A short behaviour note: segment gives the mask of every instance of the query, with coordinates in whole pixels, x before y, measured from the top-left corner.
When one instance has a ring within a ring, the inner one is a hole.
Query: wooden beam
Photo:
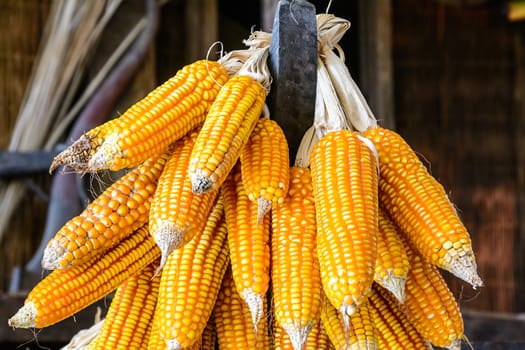
[[[382,126],[395,129],[393,90],[394,88],[393,79],[392,46],[392,7],[391,0],[367,0],[359,2],[359,19],[358,23],[360,64],[359,62],[359,84],[363,93],[376,117]]]
[[[196,60],[205,58],[212,44],[218,40],[218,0],[194,0],[192,1],[186,1],[185,22],[185,31],[186,35],[185,52],[186,60],[188,63]],[[213,55],[210,59],[214,59]]]

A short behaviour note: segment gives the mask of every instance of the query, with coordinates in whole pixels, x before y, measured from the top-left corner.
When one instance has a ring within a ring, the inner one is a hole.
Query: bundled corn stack
[[[91,130],[56,157],[51,169],[64,165],[80,173],[130,168],[129,172],[109,187],[78,216],[66,223],[48,245],[41,265],[52,272],[32,289],[20,310],[8,321],[15,328],[44,328],[61,321],[115,291],[104,325],[87,347],[91,349],[426,349],[435,346],[458,350],[464,338],[461,312],[439,269],[446,270],[477,288],[481,286],[468,233],[442,187],[399,134],[378,125],[342,60],[333,50],[350,23],[330,15],[318,15],[319,49],[318,92],[314,125],[305,135],[294,164],[290,162],[287,141],[279,125],[268,114],[264,105],[271,81],[267,66],[268,46],[263,42],[215,61],[203,60],[188,65],[119,117]],[[260,38],[268,38],[269,33],[253,33]]]

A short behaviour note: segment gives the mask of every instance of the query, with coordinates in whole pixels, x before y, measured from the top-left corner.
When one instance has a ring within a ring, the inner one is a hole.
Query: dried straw
[[[52,4],[50,14],[28,86],[24,96],[8,147],[8,151],[29,151],[51,148],[63,134],[54,131],[58,128],[64,129],[64,118],[67,117],[84,73],[86,63],[105,26],[118,8],[122,0],[96,0],[92,1],[72,0],[55,0]],[[4,238],[12,216],[26,190],[22,181],[14,180],[7,183],[0,183],[0,241]]]

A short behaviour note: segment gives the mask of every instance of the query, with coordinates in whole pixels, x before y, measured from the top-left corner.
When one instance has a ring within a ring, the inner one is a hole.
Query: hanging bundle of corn
[[[120,119],[89,130],[77,144],[88,144],[83,150],[69,148],[56,161],[80,171],[134,167],[88,206],[89,211],[65,225],[44,263],[54,271],[33,288],[20,310],[8,322],[13,327],[45,327],[57,323],[118,288],[102,330],[88,348],[118,348],[117,342],[152,349],[244,348],[257,349],[425,349],[433,345],[458,350],[465,336],[460,309],[438,268],[446,269],[476,287],[481,286],[468,233],[450,204],[441,185],[429,174],[400,135],[377,125],[374,117],[345,66],[338,42],[350,23],[331,15],[319,15],[318,85],[314,123],[303,136],[294,164],[290,164],[286,138],[278,123],[270,119],[264,107],[271,80],[266,65],[270,33],[254,32],[246,42],[251,48],[229,54],[217,62],[204,60],[191,63],[124,114]],[[113,331],[122,335],[116,343],[111,337]],[[134,318],[122,323],[123,314]]]

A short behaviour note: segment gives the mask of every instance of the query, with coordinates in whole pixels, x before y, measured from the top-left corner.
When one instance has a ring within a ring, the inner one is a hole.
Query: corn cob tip
[[[118,147],[118,142],[117,144],[118,137],[118,133],[112,133],[106,137],[104,141],[96,152],[90,158],[87,163],[87,166],[90,171],[96,171],[108,169],[112,169],[114,165],[114,159],[122,153]]]
[[[350,304],[344,303],[343,303],[340,308],[339,310],[343,316],[351,317],[357,310],[357,304],[355,303]]]
[[[257,333],[259,321],[261,320],[264,315],[264,300],[262,294],[256,293],[250,289],[245,289],[241,294],[243,299],[249,308],[255,333]]]
[[[259,197],[257,201],[258,206],[257,211],[257,225],[261,224],[265,215],[271,210],[272,206],[272,201],[264,199],[263,197]]]
[[[473,255],[467,254],[468,255],[461,256],[445,257],[445,261],[449,261],[450,263],[443,267],[445,269],[457,277],[468,283],[475,289],[483,286],[483,282],[481,278],[477,272],[477,266],[474,259]]]
[[[451,350],[460,350],[461,348],[461,339],[457,339],[453,341],[452,342],[449,346],[445,347],[446,349]]]
[[[172,222],[166,220],[162,220],[158,223],[158,227],[152,234],[155,241],[161,252],[161,258],[159,266],[157,272],[161,270],[165,264],[169,255],[176,249],[180,247],[183,243],[185,234],[188,230],[180,227],[176,225]]]
[[[194,173],[190,174],[190,178],[192,187],[192,191],[195,193],[200,194],[207,192],[211,190],[213,186],[213,182],[212,181],[209,177],[204,175],[198,170]]]
[[[49,244],[44,250],[43,255],[41,262],[41,267],[46,270],[52,270],[69,267],[67,266],[62,266],[60,263],[66,253],[65,249],[61,248],[64,247],[53,239]]]
[[[307,340],[308,336],[312,329],[315,323],[311,322],[305,325],[301,323],[293,324],[281,325],[282,329],[284,329],[288,335],[291,342],[294,350],[302,350],[304,347]]]
[[[59,167],[63,165],[71,168],[74,172],[85,173],[88,169],[87,165],[91,149],[93,148],[91,136],[84,134],[69,146],[54,157],[49,169],[49,173],[51,174]]]
[[[183,349],[182,345],[175,339],[170,339],[166,340],[166,349],[169,350],[178,350]]]
[[[405,301],[405,296],[406,298],[405,290],[406,278],[392,275],[388,274],[386,278],[379,280],[378,283],[387,290],[392,293],[392,294],[402,305]]]
[[[35,322],[37,315],[37,308],[33,302],[29,301],[22,306],[8,321],[8,326],[15,328],[31,328],[35,327]]]
[[[351,324],[350,320],[352,315],[357,311],[357,305],[356,303],[350,304],[343,303],[340,308],[339,310],[341,317],[345,333],[346,334],[350,334]]]

